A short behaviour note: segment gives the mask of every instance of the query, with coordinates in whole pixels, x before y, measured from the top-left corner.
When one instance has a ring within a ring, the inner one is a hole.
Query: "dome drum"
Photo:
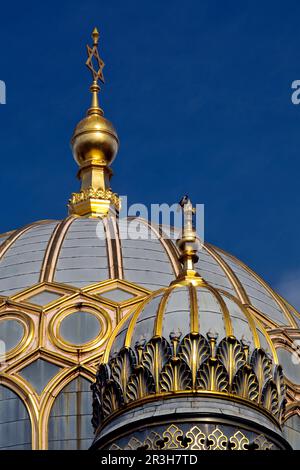
[[[126,411],[99,430],[93,444],[92,449],[97,450],[276,450],[289,448],[289,446],[276,426],[266,416],[242,403],[236,403],[217,396],[192,396],[178,396],[165,400],[161,399],[156,402],[145,403],[132,409]]]

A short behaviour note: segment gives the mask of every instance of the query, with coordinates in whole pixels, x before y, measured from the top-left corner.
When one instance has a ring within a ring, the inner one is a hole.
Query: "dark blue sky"
[[[7,85],[7,105],[0,105],[1,178],[2,202],[1,233],[32,221],[47,218],[63,218],[67,214],[66,204],[70,193],[77,190],[76,165],[72,158],[69,143],[73,128],[88,107],[90,77],[84,65],[87,43],[94,25],[99,26],[101,55],[106,63],[105,71],[106,83],[101,98],[105,114],[116,126],[122,145],[114,165],[113,189],[120,194],[128,194],[129,202],[175,203],[186,192],[194,202],[204,203],[206,212],[206,239],[239,257],[299,306],[300,262],[299,178],[300,162],[300,107],[291,103],[291,82],[300,78],[300,3],[296,1],[214,1],[210,0],[134,1],[65,1],[7,2],[1,4],[0,54],[1,60],[0,77]]]

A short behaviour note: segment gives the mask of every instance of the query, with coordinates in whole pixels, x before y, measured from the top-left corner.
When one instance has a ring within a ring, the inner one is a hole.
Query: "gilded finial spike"
[[[111,122],[103,117],[103,112],[99,105],[98,94],[100,90],[99,81],[104,82],[103,71],[104,63],[99,55],[98,48],[99,33],[96,27],[92,33],[92,37],[93,41],[91,45],[87,45],[87,58],[86,65],[92,74],[92,82],[90,88],[92,95],[91,104],[87,112],[87,116],[78,123],[74,131],[71,142],[73,154],[75,160],[79,167],[78,177],[81,181],[81,185],[80,192],[72,193],[69,203],[69,213],[79,216],[101,218],[108,216],[110,214],[117,214],[120,209],[120,198],[112,190],[110,184],[110,179],[112,175],[112,171],[110,167],[117,153],[119,145],[118,135]]]
[[[103,115],[103,112],[99,105],[98,94],[100,90],[99,81],[104,82],[103,67],[104,69],[104,62],[99,55],[98,47],[99,35],[98,29],[95,27],[92,33],[93,44],[91,48],[88,44],[87,47],[87,55],[88,57],[86,63],[87,68],[91,71],[93,81],[90,90],[92,94],[92,102],[91,106],[88,111],[88,115],[94,114],[98,114]]]
[[[92,38],[94,42],[94,45],[98,45],[99,35],[99,33],[97,27],[95,27],[92,33]]]
[[[193,221],[194,215],[196,211],[187,195],[186,195],[180,200],[179,204],[182,209],[183,215],[183,225],[181,237],[177,241],[177,245],[180,252],[180,261],[182,265],[182,269],[176,281],[172,283],[184,282],[194,284],[194,285],[205,284],[205,282],[197,272],[194,265],[198,260],[198,253],[199,243]]]
[[[91,72],[92,73],[93,81],[97,83],[99,80],[104,83],[103,69],[105,65],[104,62],[99,55],[98,47],[99,33],[96,27],[92,32],[93,44],[91,48],[88,44],[87,47],[87,53],[88,57],[86,63],[86,65]]]

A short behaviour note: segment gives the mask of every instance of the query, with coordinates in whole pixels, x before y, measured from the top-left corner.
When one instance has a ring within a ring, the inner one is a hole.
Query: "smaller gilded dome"
[[[103,361],[98,373],[93,393],[98,397],[99,409],[94,414],[94,427],[129,408],[141,406],[141,403],[180,397],[191,397],[196,401],[209,396],[245,404],[265,413],[272,420],[280,424],[285,404],[285,391],[282,370],[278,362],[276,352],[267,332],[237,299],[204,283],[197,286],[180,282],[153,294],[134,312],[130,314],[120,322],[108,344]]]
[[[209,285],[197,286],[179,283],[168,288],[157,292],[147,300],[141,309],[120,324],[115,332],[114,337],[108,345],[105,358],[109,359],[123,347],[129,347],[134,350],[137,342],[143,340],[147,342],[153,337],[163,337],[168,340],[171,334],[175,333],[180,335],[181,339],[190,334],[213,335],[220,340],[225,337],[233,336],[242,341],[252,351],[256,348],[264,349],[275,364],[278,362],[276,352],[268,333],[236,298],[227,293],[218,290]]]

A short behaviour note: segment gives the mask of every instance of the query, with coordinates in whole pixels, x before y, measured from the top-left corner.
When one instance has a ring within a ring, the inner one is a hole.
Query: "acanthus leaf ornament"
[[[242,343],[232,336],[223,338],[215,347],[210,334],[210,344],[196,335],[188,334],[180,340],[180,335],[172,332],[171,337],[172,347],[164,337],[154,337],[135,350],[128,348],[123,348],[120,352],[113,355],[104,369],[100,368],[96,384],[97,396],[103,402],[105,396],[106,418],[115,412],[120,405],[125,409],[128,404],[138,405],[139,401],[145,399],[155,399],[156,396],[162,398],[166,395],[170,397],[179,392],[196,395],[206,392],[221,394],[230,399],[234,396],[251,402],[259,408],[263,408],[271,414],[280,422],[282,421],[285,398],[285,387],[281,368],[276,367],[269,380],[265,381],[269,376],[269,357],[266,363],[264,352],[254,349],[251,358],[247,355],[247,362]],[[253,365],[262,372],[257,376],[252,366]],[[117,387],[113,390],[110,382],[115,382]],[[200,365],[197,370],[193,365],[193,361]],[[196,360],[193,355],[196,350],[199,355]],[[111,389],[108,395],[104,393],[107,387]],[[115,400],[109,407],[108,403],[109,399]]]
[[[233,393],[251,401],[258,402],[259,396],[259,381],[252,369],[247,363],[239,369],[234,377],[232,385],[232,391]]]
[[[261,349],[256,349],[253,353],[251,357],[251,364],[252,368],[258,379],[258,382],[260,385],[259,393],[261,397],[263,387],[272,377],[272,363],[270,359],[265,352]]]
[[[208,359],[210,352],[210,346],[207,340],[202,335],[198,334],[192,334],[192,333],[185,336],[181,342],[179,346],[178,352],[178,356],[184,360],[189,366],[192,371],[193,369],[193,376],[196,376],[195,372],[204,361]]]
[[[229,392],[229,377],[226,369],[221,362],[214,358],[210,358],[202,364],[197,371],[196,386],[198,390],[225,392]]]
[[[229,336],[221,340],[217,348],[216,356],[222,363],[226,369],[229,375],[229,381],[231,385],[234,376],[237,370],[246,363],[246,359],[244,350],[240,342],[233,336]]]
[[[124,398],[126,395],[126,391],[129,377],[130,377],[133,370],[136,364],[136,358],[135,354],[133,350],[129,348],[122,348],[119,353],[115,354],[111,361],[110,365],[111,373],[111,377],[119,386],[122,391]]]
[[[141,361],[142,361],[143,366],[147,368],[153,376],[156,387],[156,391],[158,391],[159,375],[161,371],[171,356],[171,349],[169,343],[162,337],[154,337],[147,342],[144,349]]]
[[[103,416],[105,418],[110,415],[115,411],[116,411],[123,405],[123,401],[122,392],[118,384],[112,380],[110,380],[104,390],[102,396],[102,403],[101,401]]]
[[[179,390],[192,390],[192,374],[190,369],[188,365],[182,360],[178,359],[169,361],[162,370],[159,383],[160,383],[160,392],[175,392]]]

